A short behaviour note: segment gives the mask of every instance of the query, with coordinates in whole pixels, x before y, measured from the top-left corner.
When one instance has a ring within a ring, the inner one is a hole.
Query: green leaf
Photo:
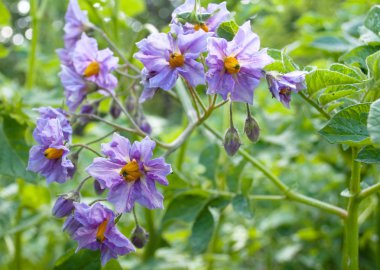
[[[367,146],[364,148],[359,152],[357,157],[356,160],[357,161],[364,163],[372,164],[376,163],[380,163],[380,149],[378,149],[372,146]]]
[[[317,48],[320,49],[331,52],[342,52],[347,51],[350,47],[350,45],[343,39],[338,37],[332,36],[326,36],[318,38],[311,43],[311,47]]]
[[[174,220],[179,220],[185,222],[193,222],[194,220],[205,204],[207,200],[207,197],[196,194],[181,194],[173,199],[168,206],[163,219],[162,223],[165,224],[169,221]]]
[[[229,22],[224,22],[220,24],[217,30],[217,33],[218,37],[223,38],[229,41],[231,41],[234,37],[237,32],[238,32],[239,26],[233,21],[227,21]]]
[[[225,196],[219,196],[215,198],[214,198],[208,202],[207,207],[216,209],[220,211],[224,210],[229,204],[231,200],[230,199],[229,197]]]
[[[50,203],[50,192],[48,188],[42,185],[37,185],[26,183],[25,182],[22,186],[20,194],[21,198],[21,202],[24,207],[27,207],[33,209],[37,209],[41,206]]]
[[[365,19],[364,24],[366,27],[378,35],[380,35],[380,5],[376,5],[372,7],[368,13]]]
[[[351,84],[360,83],[361,81],[356,78],[352,77],[349,76],[336,71],[327,70],[321,69],[320,69],[312,72],[306,75],[307,90],[310,96],[311,95],[312,95],[318,91],[332,85]]]
[[[367,57],[366,62],[369,73],[369,76],[375,80],[376,81],[380,81],[380,51],[377,52]]]
[[[74,269],[89,270],[101,270],[100,256],[100,252],[91,250],[83,249],[75,253],[75,249],[71,249],[65,254],[57,260],[53,269],[56,270],[70,270]]]
[[[268,48],[267,52],[269,56],[276,60],[279,60],[281,63],[282,57],[282,51],[277,49]]]
[[[340,98],[348,96],[357,92],[358,90],[357,88],[351,85],[338,85],[334,86],[330,86],[326,87],[326,90],[320,95],[318,100],[320,104],[325,105]]]
[[[194,254],[199,254],[205,252],[212,237],[214,229],[214,219],[211,213],[206,206],[199,214],[196,219],[192,227],[192,232],[190,236],[189,241],[191,247]]]
[[[360,145],[364,145],[369,143],[369,136],[367,128],[367,120],[368,114],[370,107],[370,103],[364,103],[350,106],[338,112],[319,132],[321,135],[331,143],[338,143],[357,146]]]
[[[295,71],[295,70],[299,70],[299,68],[286,52],[285,49],[282,53],[282,59],[283,65],[287,73],[288,72]]]
[[[10,13],[4,3],[4,1],[0,0],[0,26],[5,26],[10,24],[10,21],[11,17]]]
[[[354,65],[359,67],[365,69],[367,68],[366,63],[366,58],[370,55],[376,52],[380,49],[380,46],[375,46],[363,45],[365,46],[360,46],[355,48],[343,55],[339,58],[339,61],[343,62],[348,65]]]
[[[241,173],[242,173],[244,168],[246,164],[246,162],[247,161],[243,160],[242,161],[241,160],[237,166],[230,165],[228,170],[226,178],[227,182],[228,188],[231,192],[237,192],[239,187]]]
[[[251,211],[250,208],[249,201],[244,195],[240,194],[237,194],[232,200],[232,205],[235,211],[239,214],[246,218],[250,219],[253,216]]]
[[[361,68],[347,66],[342,64],[336,63],[335,63],[331,65],[329,69],[333,71],[336,71],[341,73],[358,79],[359,80],[361,80],[366,79],[366,75],[359,69]]]
[[[203,175],[209,179],[213,181],[215,181],[215,173],[216,167],[220,153],[220,147],[216,144],[211,144],[202,151],[199,159],[199,163],[201,163],[206,169]]]
[[[371,104],[368,117],[368,131],[372,141],[375,146],[379,148],[380,146],[380,99],[377,100]]]
[[[145,1],[143,0],[130,0],[128,1],[120,1],[120,7],[123,12],[125,12],[125,14],[131,17],[141,13],[145,11]]]

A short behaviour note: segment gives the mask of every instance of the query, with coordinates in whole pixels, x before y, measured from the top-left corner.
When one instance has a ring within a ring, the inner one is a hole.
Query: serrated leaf
[[[368,131],[372,141],[375,146],[379,148],[380,146],[380,98],[373,103],[371,104],[368,117]]]
[[[380,163],[380,149],[378,149],[372,146],[367,146],[361,150],[358,154],[356,161],[369,164]]]
[[[74,269],[89,270],[101,270],[100,256],[100,252],[91,250],[83,249],[75,253],[75,249],[68,250],[68,252],[58,259],[54,267],[54,270],[70,270]]]
[[[192,228],[192,232],[189,241],[190,245],[194,254],[199,254],[205,252],[212,237],[214,229],[214,219],[211,213],[208,208],[204,208],[199,214],[196,219],[194,223]]]
[[[367,103],[350,106],[340,111],[336,114],[333,117],[319,132],[321,135],[331,143],[338,143],[352,145],[356,146],[368,144],[370,140],[369,135],[367,128],[367,119],[370,106],[371,104]]]
[[[361,81],[356,78],[352,77],[349,76],[336,71],[327,70],[321,69],[308,73],[306,76],[307,92],[308,90],[309,95],[312,95],[318,91],[332,85],[353,84],[360,83]]]
[[[375,46],[363,45],[365,46],[360,46],[355,48],[343,55],[339,58],[339,61],[346,63],[345,64],[358,66],[359,67],[365,69],[367,68],[366,63],[366,58],[370,55],[376,52],[380,49],[380,46]]]
[[[364,24],[366,27],[378,35],[380,35],[380,5],[376,5],[372,7],[368,13],[365,19]]]
[[[250,208],[249,201],[244,195],[240,194],[237,194],[232,200],[232,205],[235,211],[239,214],[246,218],[250,219],[253,216],[251,211]]]
[[[207,197],[199,195],[191,194],[183,194],[185,195],[180,195],[174,198],[170,203],[164,215],[162,223],[165,224],[169,221],[174,220],[179,220],[185,222],[193,222],[194,220],[205,204],[207,200]]]
[[[227,21],[229,22],[224,22],[220,24],[217,30],[217,33],[218,37],[223,38],[229,41],[231,41],[234,37],[238,31],[239,27],[234,21]]]

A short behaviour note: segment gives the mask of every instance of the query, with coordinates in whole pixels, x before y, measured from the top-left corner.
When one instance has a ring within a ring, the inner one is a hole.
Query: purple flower
[[[286,74],[281,74],[277,72],[267,72],[266,76],[268,83],[270,92],[272,93],[272,96],[281,102],[288,108],[291,106],[289,104],[291,100],[291,91],[296,93],[306,88],[305,79],[305,75],[308,73],[304,71],[294,71]]]
[[[229,20],[231,16],[230,12],[226,9],[226,1],[219,4],[214,4],[212,3],[208,4],[207,9],[202,7],[198,7],[197,14],[208,13],[212,15],[203,23],[195,24],[188,23],[188,22],[183,25],[184,33],[186,34],[201,30],[204,32],[208,32],[214,35],[217,30],[218,26],[223,22]],[[178,7],[173,11],[172,15],[174,23],[179,21],[175,17],[181,13],[192,12],[194,9],[195,0],[187,0],[184,4]]]
[[[65,140],[63,131],[59,119],[39,119],[36,128],[33,133],[34,138],[39,144],[32,147],[29,154],[29,160],[27,169],[31,171],[36,172],[47,178],[47,183],[56,182],[61,183],[65,182],[67,178],[71,178],[75,170],[72,162],[68,159],[69,149],[64,145],[66,140]]]
[[[102,144],[102,153],[110,158],[95,158],[93,163],[86,169],[89,175],[93,176],[100,184],[102,188],[109,188],[108,200],[114,204],[117,212],[130,212],[136,202],[150,209],[159,208],[163,207],[163,195],[156,190],[155,181],[163,185],[169,185],[166,177],[171,171],[171,166],[165,163],[164,158],[158,158],[152,159],[152,152],[155,147],[155,143],[147,137],[140,142],[135,142],[131,145],[130,141],[126,138],[114,133],[111,143]]]
[[[90,82],[86,82],[83,77],[78,74],[72,69],[64,65],[61,66],[61,71],[59,74],[60,79],[65,91],[66,103],[70,111],[73,112],[76,110],[85,98],[89,91],[91,91],[91,88],[96,88],[96,86],[91,84]]]
[[[73,48],[78,40],[80,39],[81,34],[85,31],[87,27],[91,26],[86,13],[81,10],[77,1],[78,0],[70,0],[67,11],[65,17],[66,22],[64,28],[65,35],[64,33],[65,48],[69,49],[69,50]]]
[[[116,87],[117,83],[117,78],[110,73],[117,68],[118,58],[113,56],[113,52],[107,48],[108,49],[98,50],[98,46],[97,41],[93,38],[89,38],[84,32],[79,40],[76,44],[73,54],[73,64],[76,72],[85,78],[86,80],[94,82],[98,87],[103,89],[112,90]]]
[[[186,35],[179,33],[175,39],[171,33],[167,34],[162,33],[152,34],[138,43],[137,46],[140,50],[134,56],[143,63],[149,73],[148,84],[145,85],[145,89],[151,93],[154,89],[161,88],[165,90],[169,90],[174,87],[176,81],[180,75],[186,79],[192,87],[200,84],[204,84],[204,70],[202,64],[195,60],[200,54],[206,50],[206,36],[200,32],[196,32],[191,34]],[[151,94],[145,93],[149,96]]]
[[[147,100],[152,98],[159,88],[160,87],[150,87],[149,80],[150,82],[150,78],[154,77],[158,73],[154,71],[150,72],[145,68],[143,68],[141,72],[141,75],[142,79],[140,83],[142,84],[144,88],[142,93],[139,99],[139,102],[142,103],[146,101]]]
[[[73,213],[68,216],[63,225],[62,230],[68,233],[69,233],[70,236],[73,236],[76,231],[81,227],[82,227],[81,223],[78,222],[75,218]]]
[[[75,207],[74,216],[75,220],[82,225],[76,230],[72,236],[78,243],[77,251],[83,248],[94,250],[101,250],[101,261],[103,266],[112,258],[116,258],[120,255],[124,255],[136,250],[135,249],[132,244],[116,227],[114,221],[114,213],[109,209],[99,203],[95,203],[92,207],[82,203],[75,203]]]
[[[62,130],[65,141],[71,142],[72,129],[69,121],[67,112],[59,108],[45,107],[41,107],[37,109],[38,113],[39,111],[40,117],[37,121],[37,125],[38,127],[40,120],[42,123],[42,125],[46,125],[44,120],[54,119],[58,119],[59,122]],[[37,132],[36,129],[35,132]]]
[[[259,37],[251,31],[250,23],[249,21],[242,25],[239,29],[233,40],[229,42],[225,39],[212,37],[208,39],[208,48],[209,54],[206,60],[209,69],[206,75],[206,79],[208,83],[208,88],[207,93],[212,94],[219,93],[225,101],[230,93],[230,100],[244,102],[252,104],[253,100],[254,89],[258,86],[260,78],[264,75],[262,69],[274,60],[267,54],[266,50],[259,50],[260,44]]]
[[[67,216],[69,216],[72,212],[74,208],[74,202],[79,200],[79,193],[75,191],[74,191],[67,194],[62,195],[58,197],[52,210],[52,213],[55,217],[60,218]]]

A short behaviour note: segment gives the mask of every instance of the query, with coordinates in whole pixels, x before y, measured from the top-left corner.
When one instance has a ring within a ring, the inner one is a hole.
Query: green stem
[[[143,261],[147,261],[153,257],[156,249],[156,243],[160,240],[156,238],[159,236],[158,235],[154,224],[154,216],[153,218],[154,213],[153,211],[148,209],[144,209],[145,213],[146,224],[147,230],[149,233],[149,240],[145,248],[145,250],[143,256]]]
[[[348,215],[345,221],[345,239],[344,243],[343,268],[347,270],[359,270],[359,226],[358,222],[359,212],[359,207],[360,201],[358,198],[360,191],[360,174],[361,166],[360,162],[355,161],[358,152],[358,148],[352,148],[351,175],[351,177],[348,188],[351,195],[348,201],[348,205],[347,209]]]
[[[29,56],[28,70],[26,76],[26,83],[25,87],[30,90],[33,86],[34,82],[35,67],[38,38],[38,26],[37,5],[37,0],[30,0],[30,14],[32,18],[32,36],[31,45],[30,49]]]
[[[361,191],[359,195],[358,194],[358,199],[361,200],[365,199],[366,198],[375,193],[380,191],[380,183],[376,183],[378,184],[375,184]]]
[[[84,144],[73,144],[69,147],[73,148],[78,147],[84,148],[92,152],[98,156],[98,157],[102,157],[102,154],[101,154],[89,146]]]
[[[281,192],[285,195],[287,199],[294,201],[317,208],[321,210],[338,216],[344,219],[347,217],[347,212],[343,209],[334,205],[303,195],[291,190],[286,184],[282,182],[279,178],[274,175],[258,161],[254,158],[247,152],[241,149],[237,152],[245,159],[265,175]],[[212,133],[221,141],[223,141],[223,136],[216,131],[205,123],[203,123],[206,129]]]
[[[298,94],[307,102],[317,110],[327,119],[329,119],[331,118],[329,114],[315,102],[304,94],[301,90]]]
[[[22,236],[23,232],[21,231],[16,232],[14,238],[15,244],[15,249],[14,266],[16,270],[21,270],[22,268]],[[16,224],[18,225],[20,223],[22,216],[23,207],[20,205],[18,208],[16,215]]]

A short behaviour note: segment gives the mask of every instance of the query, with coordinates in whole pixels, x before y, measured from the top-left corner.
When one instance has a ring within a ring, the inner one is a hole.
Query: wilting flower
[[[78,201],[79,199],[79,193],[76,191],[72,191],[72,192],[59,196],[55,203],[55,204],[52,210],[52,214],[56,217],[61,218],[67,216],[69,216],[72,212],[74,208],[74,202]]]
[[[101,204],[97,203],[91,206],[81,203],[75,203],[75,207],[74,216],[75,220],[81,224],[81,226],[75,230],[72,236],[78,243],[77,251],[83,248],[94,250],[100,250],[101,254],[101,260],[103,266],[112,258],[116,258],[120,255],[124,255],[136,250],[135,249],[132,244],[116,227],[114,221],[115,216],[112,211]]]
[[[190,34],[186,35],[180,33],[174,38],[171,33],[166,34],[162,33],[152,34],[138,43],[137,46],[140,50],[134,56],[143,63],[149,75],[144,85],[147,92],[143,95],[149,97],[153,95],[154,89],[161,88],[165,90],[169,90],[174,87],[176,81],[180,75],[186,79],[192,87],[200,84],[204,84],[204,72],[203,65],[195,60],[200,54],[206,50],[206,40],[205,35],[199,32]]]
[[[117,212],[130,212],[136,202],[150,209],[159,208],[163,208],[163,197],[161,193],[156,190],[155,181],[163,185],[169,185],[166,177],[171,171],[171,166],[165,162],[163,158],[158,158],[152,159],[152,152],[155,147],[155,142],[151,140],[147,137],[140,142],[135,142],[131,145],[130,141],[126,138],[114,133],[111,143],[102,144],[102,153],[110,158],[95,158],[93,163],[85,170],[98,181],[102,188],[106,187],[110,190],[108,194],[108,200],[114,204]]]
[[[272,94],[272,96],[281,102],[288,108],[291,106],[289,104],[291,100],[291,91],[296,93],[306,88],[305,79],[305,75],[308,73],[304,71],[294,71],[286,74],[281,74],[277,72],[267,72],[266,77],[269,85],[269,89]]]
[[[68,113],[63,110],[59,108],[45,107],[41,107],[37,109],[38,113],[39,111],[40,117],[37,121],[37,125],[38,127],[40,120],[42,124],[42,125],[46,125],[44,120],[54,119],[58,119],[59,122],[62,130],[65,141],[71,142],[72,128],[68,119]],[[37,132],[37,129],[34,131]]]
[[[67,11],[65,15],[65,24],[64,29],[65,35],[64,33],[65,48],[68,49],[67,53],[74,47],[76,43],[80,38],[81,34],[91,25],[89,21],[86,13],[81,10],[77,1],[78,0],[70,0]]]
[[[262,69],[268,64],[272,62],[272,58],[268,55],[266,50],[259,50],[260,44],[259,37],[251,31],[250,23],[249,21],[242,25],[239,29],[233,40],[229,42],[225,39],[212,37],[208,39],[208,48],[209,54],[206,60],[209,69],[206,75],[206,79],[208,83],[208,88],[207,93],[212,94],[219,93],[225,101],[230,93],[230,100],[244,102],[251,104],[253,103],[253,97],[254,89],[258,86],[260,78],[264,76]]]
[[[27,169],[38,173],[45,177],[48,183],[55,182],[61,183],[65,182],[67,178],[71,178],[74,172],[74,164],[68,159],[69,149],[64,145],[66,140],[65,140],[62,128],[59,119],[39,119],[36,128],[33,133],[34,138],[39,144],[32,147],[29,154],[29,161]]]
[[[203,22],[196,23],[194,24],[187,22],[183,25],[184,33],[186,34],[201,30],[204,32],[208,32],[214,35],[218,27],[222,22],[229,20],[231,14],[226,7],[226,2],[223,2],[219,4],[209,3],[206,9],[202,7],[197,7],[197,14],[208,14],[211,16]],[[184,4],[178,7],[173,11],[172,16],[174,22],[178,22],[177,15],[183,13],[189,13],[194,11],[194,7],[196,0],[187,0]]]
[[[97,41],[93,38],[89,38],[84,32],[79,40],[76,44],[73,54],[73,64],[76,72],[85,78],[86,80],[94,82],[98,87],[103,89],[112,90],[116,87],[117,83],[117,78],[110,73],[117,68],[118,58],[113,56],[113,52],[107,48],[102,50],[98,50],[98,46]]]

